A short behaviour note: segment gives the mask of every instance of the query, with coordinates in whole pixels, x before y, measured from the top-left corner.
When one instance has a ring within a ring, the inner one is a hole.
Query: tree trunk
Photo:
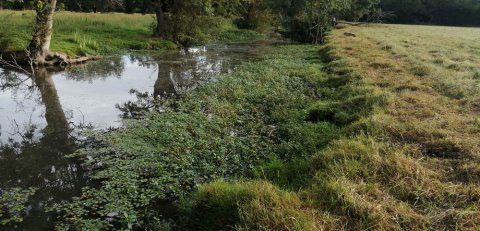
[[[0,10],[4,10],[3,9],[4,0],[0,0]]]
[[[162,6],[161,4],[157,4],[155,7],[156,20],[157,24],[154,32],[154,36],[157,37],[162,37],[162,38],[166,36],[166,17],[165,13],[162,8]]]
[[[37,7],[36,12],[36,17],[34,31],[32,39],[28,47],[30,53],[30,57],[35,64],[41,64],[45,62],[45,59],[49,52],[52,34],[53,24],[53,19],[57,2],[57,0],[45,0],[43,6]]]

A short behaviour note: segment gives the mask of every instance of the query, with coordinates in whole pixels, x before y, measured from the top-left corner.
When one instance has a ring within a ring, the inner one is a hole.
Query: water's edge
[[[236,44],[232,45],[219,45],[193,48],[186,50],[148,54],[132,54],[121,56],[109,57],[61,72],[53,72],[46,69],[35,70],[35,77],[31,78],[11,70],[0,68],[0,135],[0,195],[8,193],[15,189],[34,189],[35,193],[28,199],[25,209],[16,214],[24,219],[21,223],[12,223],[7,227],[19,230],[52,230],[56,215],[45,212],[45,208],[61,201],[67,200],[80,194],[83,187],[90,183],[79,160],[64,157],[74,152],[79,146],[79,132],[84,128],[103,129],[122,126],[122,118],[135,116],[139,110],[150,110],[154,99],[160,100],[177,96],[193,88],[199,84],[210,81],[222,74],[231,72],[243,62],[252,60],[262,56],[271,44]]]

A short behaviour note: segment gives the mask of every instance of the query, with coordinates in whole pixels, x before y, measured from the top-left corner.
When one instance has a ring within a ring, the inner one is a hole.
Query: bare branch
[[[3,55],[0,54],[0,66],[4,66],[9,67],[16,69],[29,76],[34,76],[35,72],[33,61],[30,57],[30,52],[27,48],[25,51],[25,58],[27,58],[27,63],[29,64],[29,68],[30,70],[25,69],[25,67],[19,64],[16,53],[11,53],[9,58],[4,60]]]

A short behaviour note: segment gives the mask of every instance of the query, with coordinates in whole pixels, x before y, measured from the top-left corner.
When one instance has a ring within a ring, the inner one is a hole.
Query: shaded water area
[[[133,54],[106,58],[102,60],[63,70],[37,69],[34,77],[29,77],[19,72],[0,67],[0,195],[14,188],[26,189],[34,188],[35,192],[18,214],[24,218],[23,222],[7,226],[0,225],[0,230],[52,230],[56,215],[44,211],[51,205],[71,198],[80,194],[82,188],[90,183],[78,160],[65,157],[78,149],[81,138],[80,131],[86,127],[97,129],[122,127],[122,117],[131,117],[140,108],[148,109],[151,102],[168,98],[176,97],[202,83],[214,80],[219,74],[232,72],[239,64],[262,56],[270,44],[252,44],[223,45],[194,48],[186,50],[147,54]],[[0,220],[12,215],[7,211],[0,211]]]

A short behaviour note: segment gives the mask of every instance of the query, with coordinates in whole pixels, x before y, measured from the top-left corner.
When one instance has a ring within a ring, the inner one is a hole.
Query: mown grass
[[[383,203],[372,200],[372,207],[375,203],[385,206],[389,204],[400,203],[410,211],[402,216],[416,218],[416,222],[399,223],[399,227],[408,228],[412,227],[447,230],[456,229],[477,229],[480,222],[478,181],[471,177],[478,174],[474,167],[479,165],[479,142],[478,129],[474,124],[478,115],[479,81],[474,78],[480,57],[474,51],[480,44],[475,38],[480,33],[480,29],[439,27],[390,25],[380,26],[350,27],[346,29],[357,34],[355,38],[343,36],[344,31],[336,31],[331,38],[331,46],[336,50],[336,56],[343,59],[352,66],[370,83],[390,95],[391,102],[382,110],[358,125],[370,136],[382,145],[393,147],[389,158],[384,157],[388,162],[395,163],[394,168],[380,167],[382,177],[374,181],[386,198],[391,198]],[[382,68],[371,64],[381,63]],[[390,223],[395,224],[393,215]],[[440,57],[445,62],[437,62]],[[373,161],[370,166],[375,166]]]
[[[103,14],[97,13],[85,13],[63,12],[56,12],[54,24],[54,28],[51,51],[64,52],[70,55],[82,55],[86,54],[95,55],[109,54],[123,52],[130,50],[157,50],[174,49],[178,46],[172,41],[162,40],[152,37],[153,31],[152,26],[154,22],[153,15],[110,13]],[[0,52],[8,52],[22,50],[27,46],[32,32],[34,17],[33,11],[11,11],[5,10],[0,12]],[[201,42],[206,43],[220,41],[229,42],[233,41],[259,39],[262,35],[245,30],[240,30],[234,27],[232,23],[227,20],[223,20],[217,19],[218,25],[205,32],[202,36]]]

